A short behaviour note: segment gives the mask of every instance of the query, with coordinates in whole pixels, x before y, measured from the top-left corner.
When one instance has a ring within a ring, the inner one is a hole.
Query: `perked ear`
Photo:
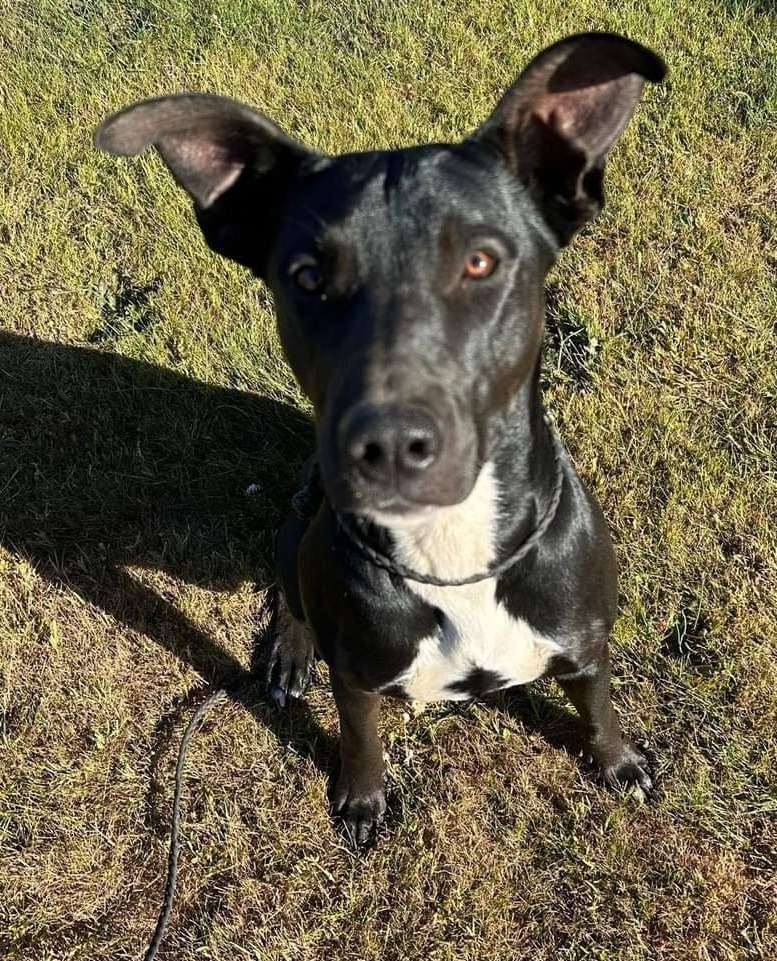
[[[193,198],[196,214],[206,240],[214,250],[261,273],[287,191],[302,160],[317,155],[296,142],[263,115],[240,103],[224,97],[204,94],[180,94],[133,104],[108,118],[96,131],[94,142],[98,148],[117,155],[134,156],[153,145],[159,152],[176,180]]]
[[[543,51],[529,65],[502,98],[490,118],[475,133],[472,139],[492,144],[502,154],[515,174],[528,186],[561,244],[566,244],[578,228],[597,213],[603,204],[602,179],[605,157],[629,121],[645,81],[658,82],[665,76],[665,65],[659,57],[645,47],[616,34],[588,33],[566,38]]]

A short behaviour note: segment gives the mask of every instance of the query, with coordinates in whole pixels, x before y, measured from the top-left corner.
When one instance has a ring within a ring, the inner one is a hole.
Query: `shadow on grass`
[[[558,750],[562,750],[577,759],[585,746],[579,718],[574,711],[548,696],[542,693],[527,687],[514,687],[501,694],[494,705],[508,716],[519,721],[525,730],[539,734],[548,745]]]
[[[209,684],[228,687],[262,724],[326,771],[333,744],[302,703],[286,716],[259,700],[260,685],[250,683],[250,672],[163,597],[130,573],[132,568],[163,571],[183,581],[218,590],[230,590],[247,581],[266,586],[272,582],[274,534],[284,513],[302,460],[314,442],[309,421],[290,405],[254,394],[207,385],[159,367],[91,349],[56,344],[0,332],[0,542],[53,583],[66,586],[129,627],[143,633],[192,666]]]

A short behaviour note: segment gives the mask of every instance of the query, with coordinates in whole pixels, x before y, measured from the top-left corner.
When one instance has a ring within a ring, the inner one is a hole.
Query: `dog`
[[[605,519],[545,418],[540,385],[545,276],[562,248],[602,208],[604,159],[629,121],[645,83],[662,81],[666,66],[650,49],[615,34],[588,33],[567,37],[539,53],[506,92],[488,119],[460,142],[329,156],[303,146],[256,110],[224,97],[186,93],[132,104],[106,120],[94,136],[98,148],[130,157],[153,145],[190,197],[205,240],[214,251],[245,266],[270,286],[285,356],[316,411],[316,452],[304,500],[309,508],[289,517],[278,535],[279,627],[267,664],[270,691],[279,702],[303,694],[315,654],[327,661],[340,722],[340,769],[333,795],[334,809],[357,844],[370,840],[386,813],[383,751],[377,728],[382,696],[398,696],[421,702],[478,696],[554,676],[579,713],[591,755],[609,785],[652,793],[649,763],[623,736],[611,701],[608,638],[617,613],[616,561]]]

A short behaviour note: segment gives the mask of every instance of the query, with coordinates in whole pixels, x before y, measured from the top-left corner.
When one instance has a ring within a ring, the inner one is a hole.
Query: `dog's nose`
[[[440,446],[439,432],[432,417],[420,408],[395,405],[378,406],[362,403],[353,410],[347,420],[341,435],[344,458],[349,467],[356,470],[365,480],[383,487],[394,486],[398,480],[409,479],[429,469],[437,458]]]

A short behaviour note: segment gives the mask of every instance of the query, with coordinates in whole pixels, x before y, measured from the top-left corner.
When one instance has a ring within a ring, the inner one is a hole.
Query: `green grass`
[[[618,29],[656,48],[669,61],[670,81],[647,95],[608,168],[608,208],[567,253],[551,278],[554,326],[546,395],[579,470],[596,492],[612,525],[621,567],[622,612],[613,645],[615,697],[627,731],[654,752],[661,796],[652,807],[606,793],[562,745],[570,727],[558,691],[548,684],[491,705],[439,706],[417,717],[389,705],[382,723],[389,755],[392,821],[380,845],[355,857],[332,829],[326,813],[327,772],[335,758],[336,719],[323,670],[305,705],[282,717],[253,697],[218,710],[194,741],[187,776],[180,891],[164,958],[426,961],[462,959],[733,959],[775,957],[777,654],[776,406],[777,19],[768,0],[700,0],[696,4],[530,0],[476,4],[456,0],[331,2],[0,0],[0,935],[0,954],[11,961],[141,957],[162,889],[173,758],[183,723],[209,683],[243,676],[265,616],[274,532],[309,442],[302,399],[280,355],[268,296],[259,282],[205,250],[183,197],[154,156],[120,163],[92,149],[91,131],[108,112],[136,98],[183,89],[208,89],[252,101],[302,139],[329,151],[460,137],[479,122],[530,55],[568,31]]]

